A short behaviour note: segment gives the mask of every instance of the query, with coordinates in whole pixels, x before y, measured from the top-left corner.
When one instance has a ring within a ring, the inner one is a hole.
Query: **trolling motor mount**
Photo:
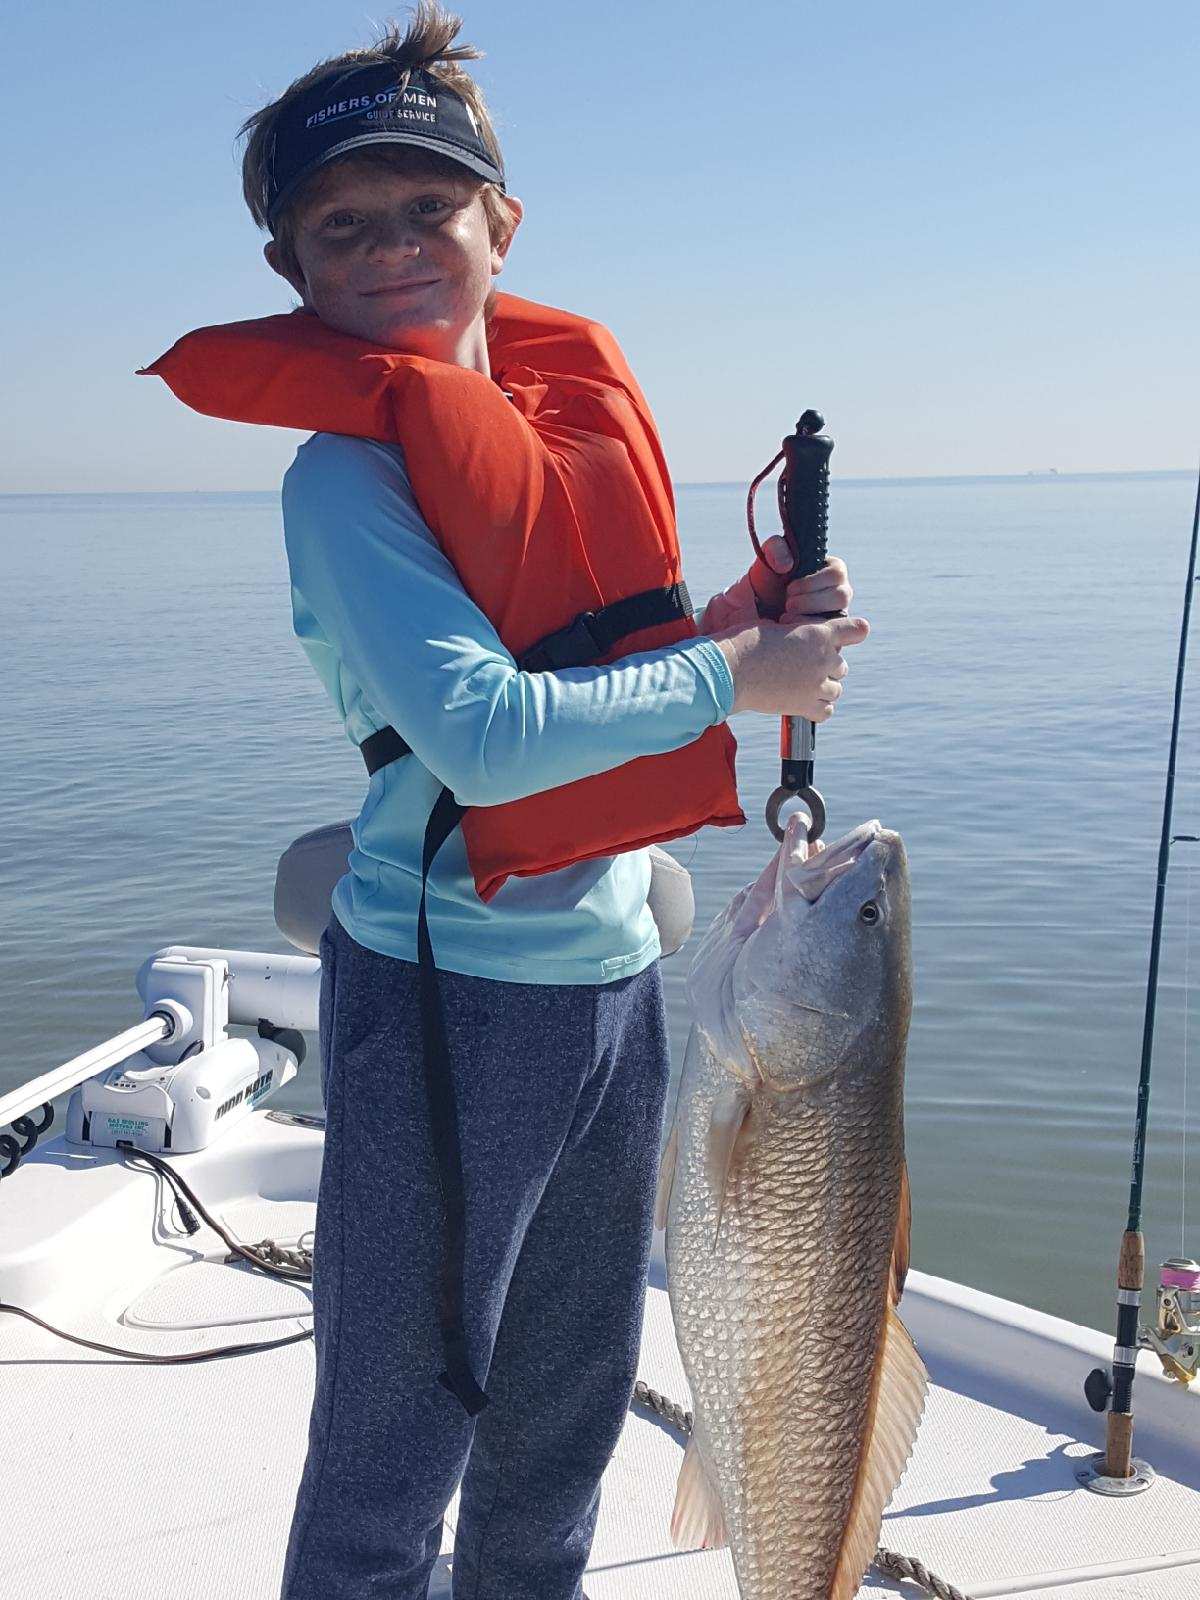
[[[300,1028],[277,1025],[268,1015],[246,1015],[243,1003],[257,1000],[290,1020],[285,983],[291,958],[241,952],[193,951],[190,956],[177,946],[145,962],[137,980],[147,1019],[158,1016],[171,1026],[168,1034],[77,1085],[68,1103],[66,1137],[70,1143],[113,1149],[124,1143],[151,1154],[183,1154],[201,1150],[235,1126],[299,1072],[307,1047]],[[229,1023],[256,1023],[254,1038],[229,1034]],[[274,975],[278,1000],[266,986]]]

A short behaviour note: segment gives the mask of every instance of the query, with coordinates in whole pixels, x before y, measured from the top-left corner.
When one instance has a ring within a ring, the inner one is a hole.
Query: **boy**
[[[685,746],[737,709],[828,718],[841,691],[841,647],[866,637],[864,621],[803,625],[803,618],[845,609],[851,592],[841,563],[790,587],[780,623],[759,622],[747,575],[708,605],[698,637],[604,667],[521,673],[488,618],[472,603],[419,511],[400,447],[323,432],[300,447],[282,494],[295,630],[356,744],[399,722],[412,757],[374,772],[321,947],[321,1078],[327,1118],[314,1254],[316,1395],[283,1576],[283,1600],[424,1599],[440,1546],[444,1511],[462,1478],[452,1577],[459,1600],[579,1600],[606,1467],[633,1392],[649,1253],[653,1194],[670,1060],[644,849],[508,880],[486,906],[476,895],[459,832],[450,835],[427,879],[456,1091],[469,1231],[464,1266],[471,1345],[491,1402],[472,1417],[430,1379],[440,1363],[436,1295],[441,1204],[422,1082],[416,928],[426,816],[443,783],[465,804],[486,806],[602,772],[644,753]],[[324,323],[373,344],[490,374],[486,329],[498,275],[521,219],[479,89],[456,62],[479,52],[452,45],[460,20],[421,0],[408,31],[318,66],[245,124],[244,192],[255,220],[272,231],[264,255]],[[787,552],[778,539],[766,547],[782,570]]]

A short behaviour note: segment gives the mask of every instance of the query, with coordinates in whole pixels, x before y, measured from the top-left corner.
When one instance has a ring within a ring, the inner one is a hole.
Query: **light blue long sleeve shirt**
[[[416,506],[400,446],[318,433],[301,446],[283,484],[283,514],[295,632],[355,745],[390,723],[413,752],[375,771],[355,822],[347,872],[332,890],[332,910],[351,937],[377,952],[416,962],[423,839],[428,815],[444,784],[467,806],[503,803],[690,743],[732,711],[735,685],[717,643],[703,636],[605,665],[546,672],[521,672],[489,620],[470,598]],[[476,894],[461,828],[455,828],[435,857],[428,879],[426,910],[435,960],[441,968],[502,980],[556,984],[604,983],[641,971],[662,953],[647,897],[651,871],[648,848],[580,862],[549,873],[508,879],[487,905]]]

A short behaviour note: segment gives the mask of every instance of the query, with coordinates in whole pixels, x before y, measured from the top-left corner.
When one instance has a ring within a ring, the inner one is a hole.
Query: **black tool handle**
[[[785,462],[778,486],[778,503],[785,536],[793,556],[793,568],[786,576],[787,581],[808,576],[820,570],[827,562],[828,503],[829,495],[829,460],[833,447],[833,440],[821,433],[825,421],[817,411],[807,410],[800,418],[794,433],[782,441]]]
[[[746,507],[750,536],[760,560],[749,573],[758,615],[769,620],[778,620],[784,608],[783,591],[787,583],[820,570],[827,561],[829,458],[834,442],[820,432],[824,419],[814,410],[806,410],[798,421],[795,432],[783,440],[780,451],[752,483]],[[757,487],[781,460],[785,463],[776,488],[783,533],[791,555],[791,566],[785,573],[776,574],[768,568],[755,530],[754,497]]]

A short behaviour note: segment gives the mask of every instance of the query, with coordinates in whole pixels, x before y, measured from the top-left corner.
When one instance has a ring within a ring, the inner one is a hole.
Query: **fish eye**
[[[875,926],[881,919],[881,911],[878,903],[873,900],[868,900],[859,908],[858,917],[861,922],[869,926]]]

